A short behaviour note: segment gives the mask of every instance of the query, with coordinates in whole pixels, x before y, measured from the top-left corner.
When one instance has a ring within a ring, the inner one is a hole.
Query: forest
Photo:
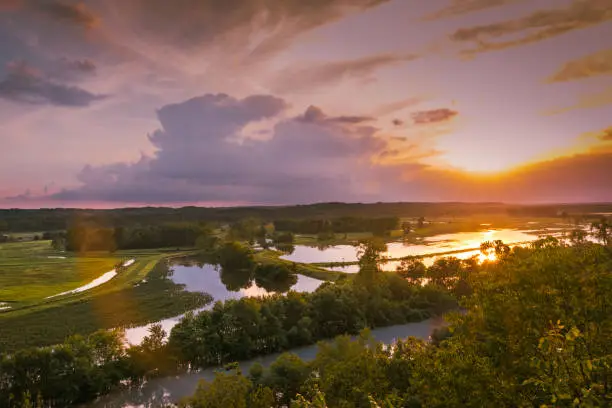
[[[383,214],[387,217],[457,217],[477,214],[543,217],[559,217],[563,214],[581,214],[612,213],[612,205],[603,203],[595,204],[516,205],[497,203],[406,203],[325,203],[289,206],[215,208],[197,207],[168,208],[156,207],[128,208],[102,210],[90,209],[51,208],[43,209],[0,209],[0,234],[8,232],[31,232],[65,230],[72,225],[91,224],[100,227],[121,227],[191,222],[229,223],[248,218],[255,218],[267,221],[279,220],[328,219],[347,217],[378,218]]]

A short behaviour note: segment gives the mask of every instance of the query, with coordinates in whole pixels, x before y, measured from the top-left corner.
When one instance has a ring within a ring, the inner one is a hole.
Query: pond
[[[171,265],[172,272],[169,276],[175,283],[185,285],[185,290],[193,292],[204,292],[209,294],[214,298],[213,302],[201,310],[211,309],[215,301],[222,301],[247,297],[257,297],[275,293],[269,285],[258,285],[256,280],[249,276],[243,276],[239,273],[225,273],[216,265],[195,262],[188,260],[180,260]],[[314,292],[324,281],[301,275],[295,275],[295,281],[285,282],[278,282],[274,285],[278,292],[285,292],[289,289],[300,292]],[[125,332],[127,341],[131,344],[139,344],[147,334],[152,324],[128,329]],[[181,318],[181,315],[158,322],[168,334]]]
[[[432,255],[422,259],[426,265],[431,265],[437,259],[447,254],[462,259],[466,259],[480,254],[479,247],[482,242],[500,240],[509,245],[530,242],[538,239],[539,235],[531,230],[502,229],[498,230],[491,229],[475,232],[464,232],[431,236],[423,239],[423,243],[415,244],[399,242],[387,243],[388,251],[382,255],[389,258],[400,258],[410,256]],[[351,245],[339,245],[322,248],[300,245],[296,245],[292,253],[281,256],[281,258],[295,262],[308,263],[357,262],[357,248]],[[357,265],[349,265],[340,267],[331,267],[327,269],[349,273],[356,273],[359,269]],[[400,262],[396,261],[391,261],[382,265],[382,270],[394,271]]]
[[[92,408],[156,408],[193,394],[200,379],[213,380],[215,369],[211,368],[193,373],[187,373],[182,375],[151,380],[138,389],[124,390],[104,397],[88,406]],[[426,341],[435,329],[446,325],[445,321],[438,317],[419,322],[376,329],[371,331],[374,338],[379,341],[386,344],[393,344],[399,339],[404,339],[412,336]],[[253,363],[258,362],[265,366],[269,366],[280,354],[277,353],[247,361],[240,362],[240,367],[243,373],[247,373]],[[316,356],[317,346],[314,345],[290,350],[306,361],[312,360]]]

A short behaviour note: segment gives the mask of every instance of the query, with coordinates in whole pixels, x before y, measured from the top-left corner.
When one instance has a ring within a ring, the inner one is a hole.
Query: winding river
[[[126,389],[103,397],[97,401],[86,406],[92,408],[158,408],[177,401],[181,398],[193,394],[200,379],[213,380],[215,368],[210,368],[194,373],[188,373],[172,377],[168,377],[151,380],[138,389]],[[399,339],[404,339],[410,336],[426,340],[435,329],[445,325],[445,321],[438,317],[419,322],[376,329],[371,331],[375,339],[386,344],[392,344]],[[253,363],[258,362],[265,366],[270,365],[281,353],[277,353],[238,363],[242,371],[246,374]],[[316,355],[317,346],[314,345],[290,350],[305,361],[313,360]]]

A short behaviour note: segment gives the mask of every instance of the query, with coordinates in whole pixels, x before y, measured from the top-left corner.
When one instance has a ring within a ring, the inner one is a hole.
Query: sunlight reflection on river
[[[416,244],[397,242],[389,243],[387,252],[383,256],[389,258],[400,258],[410,256],[421,256],[425,265],[430,266],[438,259],[442,257],[451,256],[461,259],[468,259],[476,255],[481,262],[486,259],[495,260],[495,254],[481,254],[480,249],[481,242],[500,240],[511,246],[531,242],[540,237],[531,230],[520,230],[506,229],[490,230],[444,234],[424,238],[423,243]],[[357,262],[357,248],[350,245],[338,245],[325,248],[320,248],[301,245],[296,245],[293,253],[281,256],[282,259],[303,263]],[[325,269],[349,273],[356,273],[359,269],[358,265],[332,266]],[[402,261],[389,261],[380,266],[384,271],[395,271]]]

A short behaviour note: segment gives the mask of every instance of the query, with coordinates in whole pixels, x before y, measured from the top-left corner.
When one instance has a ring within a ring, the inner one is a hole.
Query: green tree
[[[414,257],[410,257],[401,260],[400,264],[397,268],[396,271],[398,275],[405,279],[407,279],[411,282],[417,284],[421,284],[426,275],[427,268],[423,262],[418,258]]]
[[[370,282],[374,280],[376,276],[380,271],[380,263],[383,259],[383,255],[387,250],[387,245],[383,240],[374,238],[372,239],[360,241],[357,247],[357,253],[359,268],[359,274],[365,281]]]
[[[602,218],[597,222],[592,223],[591,228],[591,235],[601,243],[607,246],[612,243],[612,223],[609,222],[607,218]]]
[[[185,399],[180,402],[179,406],[185,408],[217,408],[221,407],[234,408],[247,408],[247,401],[252,384],[239,372],[235,371],[229,373],[217,372],[213,381],[200,380],[194,395]]]
[[[271,364],[264,380],[264,384],[280,393],[279,404],[289,404],[292,399],[296,396],[299,391],[301,386],[308,377],[310,373],[310,369],[306,363],[296,355],[292,353],[283,353],[280,357]]]

